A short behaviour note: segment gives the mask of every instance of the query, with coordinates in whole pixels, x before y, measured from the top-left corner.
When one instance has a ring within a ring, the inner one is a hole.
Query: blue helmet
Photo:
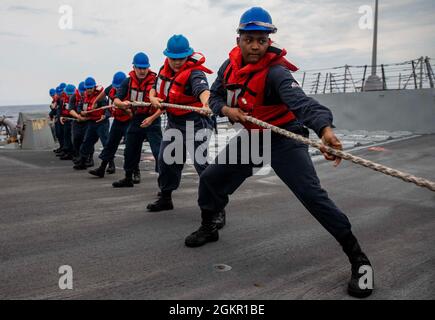
[[[49,90],[49,94],[50,96],[54,96],[56,93],[56,89],[53,88]]]
[[[97,84],[96,83],[95,79],[91,77],[88,77],[84,82],[84,88],[87,89],[91,89],[95,87],[96,87]]]
[[[267,11],[260,7],[253,7],[244,13],[241,18],[239,26],[237,30],[238,34],[242,31],[263,31],[269,33],[277,33],[277,28],[273,25],[271,16]]]
[[[87,89],[85,89],[85,85],[84,81],[80,83],[78,87],[79,92],[82,93]]]
[[[133,64],[136,68],[145,69],[150,67],[149,60],[148,56],[144,53],[140,52],[135,55],[133,60]]]
[[[168,57],[174,59],[182,59],[187,57],[193,54],[195,52],[194,51],[190,46],[188,39],[182,35],[173,35],[169,40],[167,44],[167,48],[164,50],[163,54]]]
[[[65,83],[61,83],[59,86],[60,88],[65,89],[65,87],[68,85]]]
[[[62,89],[59,85],[56,89],[56,94],[58,95],[62,94],[63,90],[63,87]]]
[[[75,94],[76,90],[76,87],[74,85],[70,84],[66,86],[64,90],[65,93],[70,96],[71,95]]]
[[[126,78],[126,74],[123,72],[118,72],[113,76],[112,86],[116,88],[119,88],[123,82]]]

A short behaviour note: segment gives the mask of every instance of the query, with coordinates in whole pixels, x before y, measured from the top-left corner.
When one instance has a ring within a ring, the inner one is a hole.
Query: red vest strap
[[[264,98],[266,79],[270,69],[274,65],[281,64],[292,69],[296,68],[282,57],[285,55],[285,50],[269,50],[263,59],[256,64],[249,64],[243,67],[240,61],[242,61],[240,48],[236,47],[230,54],[230,62],[224,72],[224,86],[227,91],[227,104],[231,107],[238,107],[252,116],[258,119],[269,123],[276,126],[281,126],[296,119],[295,115],[290,111],[286,105],[282,103],[277,105],[264,105]],[[262,129],[259,127],[249,123],[244,125],[248,129]]]

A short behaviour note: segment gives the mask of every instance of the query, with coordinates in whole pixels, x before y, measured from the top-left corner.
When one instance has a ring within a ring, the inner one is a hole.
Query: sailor
[[[102,161],[98,168],[89,171],[90,174],[101,178],[105,177],[106,167],[108,174],[114,174],[116,170],[114,159],[117,151],[122,139],[126,137],[126,132],[130,124],[130,121],[132,117],[132,113],[130,109],[122,110],[118,108],[112,108],[112,115],[114,118],[110,129],[108,141],[105,147],[99,157]],[[118,90],[121,85],[126,78],[125,72],[116,72],[113,77],[112,84],[103,91],[100,94],[96,99],[96,102],[106,97],[109,106],[112,106]]]
[[[63,126],[64,138],[63,151],[65,155],[59,158],[62,160],[72,160],[73,158],[72,130],[72,125],[71,120],[67,119],[70,117],[70,103],[71,97],[75,96],[76,90],[75,86],[70,84],[66,86],[64,90],[63,95],[60,114],[61,115],[60,122]]]
[[[64,132],[63,127],[60,121],[63,96],[65,87],[66,87],[66,83],[61,83],[56,89],[55,110],[54,116],[56,137],[58,141],[59,145],[59,147],[56,151],[56,156],[59,157],[65,156],[65,153],[63,152],[64,142]]]
[[[77,120],[72,123],[72,129],[73,153],[74,155],[73,160],[74,164],[78,164],[80,160],[80,148],[84,140],[88,124],[88,118],[81,115],[83,108],[85,88],[84,87],[84,80],[79,85],[75,93],[70,100],[70,115]],[[90,165],[89,161],[87,161],[87,165]]]
[[[101,108],[106,104],[104,100],[97,101],[97,98],[104,89],[102,86],[98,86],[94,78],[88,77],[85,81],[84,85],[86,90],[84,99],[83,108],[81,115],[89,119],[84,141],[83,142],[80,148],[80,162],[73,167],[76,170],[86,170],[89,166],[93,166],[93,159],[91,158],[96,144],[100,138],[103,148],[106,146],[108,138],[110,111],[102,109]]]
[[[49,116],[51,120],[54,120],[54,116],[55,104],[57,96],[56,95],[56,89],[53,88],[49,90],[49,93],[50,97],[52,100],[50,104],[50,111]]]
[[[57,97],[56,90],[57,89],[53,88],[49,90],[49,94],[51,99],[50,107],[49,118],[51,120],[50,125],[51,130],[54,138],[57,139],[54,127],[54,123],[56,112],[56,105]],[[56,153],[61,151],[60,150],[59,148],[52,151]]]
[[[172,194],[180,185],[183,167],[186,161],[186,149],[193,161],[195,169],[200,176],[208,164],[207,160],[208,152],[208,141],[213,129],[213,123],[210,118],[199,113],[171,108],[167,108],[168,124],[164,134],[158,160],[159,172],[158,183],[160,190],[157,201],[148,205],[147,209],[152,212],[164,211],[173,209]],[[182,35],[173,35],[168,42],[163,54],[167,57],[158,75],[156,83],[150,94],[150,102],[157,108],[162,108],[161,102],[191,106],[208,110],[208,100],[210,93],[206,73],[211,75],[212,71],[204,66],[206,60],[204,55],[192,49],[187,38]],[[175,153],[182,151],[182,154],[175,154],[175,159],[165,159],[165,150],[176,143],[180,148],[175,147]],[[203,141],[196,140],[197,133],[201,130],[206,133]],[[175,129],[179,134],[181,138],[174,141],[171,136]],[[192,133],[188,136],[188,126],[192,127]],[[203,155],[200,162],[196,155]]]
[[[132,109],[134,115],[127,131],[126,140],[126,144],[124,152],[124,164],[125,178],[113,183],[114,188],[132,187],[136,184],[140,183],[141,179],[139,164],[141,159],[142,147],[145,140],[148,140],[156,164],[155,169],[157,172],[157,163],[162,137],[161,120],[160,116],[163,111],[150,107],[138,107]],[[150,65],[148,56],[142,52],[138,52],[133,59],[133,69],[129,74],[128,78],[123,81],[118,91],[114,100],[114,104],[121,110],[128,110],[131,106],[131,102],[149,102],[149,93],[156,80],[156,73],[150,70]]]
[[[308,136],[307,127],[313,129],[325,145],[341,150],[342,144],[333,132],[333,116],[329,109],[321,105],[315,100],[306,96],[290,72],[298,69],[285,59],[286,51],[281,49],[270,40],[269,35],[277,31],[268,12],[261,8],[255,6],[242,15],[238,32],[237,45],[230,53],[229,58],[221,67],[211,90],[210,105],[215,114],[228,117],[231,121],[242,123],[250,132],[255,127],[245,120],[247,114],[298,134]],[[357,297],[365,297],[373,293],[370,286],[360,286],[359,281],[364,275],[358,272],[371,269],[371,265],[351,230],[351,225],[347,217],[333,202],[321,186],[306,145],[272,133],[271,142],[271,166],[280,178],[296,196],[306,208],[341,245],[351,264],[351,280],[348,286],[348,293]],[[202,224],[198,230],[186,238],[185,243],[188,247],[197,247],[219,239],[218,230],[212,218],[229,203],[229,195],[234,193],[245,180],[253,174],[253,164],[241,164],[239,151],[237,164],[223,164],[215,162],[209,165],[200,178],[198,203],[201,210]],[[229,154],[232,143],[241,149],[241,139],[231,140],[225,151]],[[342,160],[324,152],[326,160],[335,161],[336,167]]]

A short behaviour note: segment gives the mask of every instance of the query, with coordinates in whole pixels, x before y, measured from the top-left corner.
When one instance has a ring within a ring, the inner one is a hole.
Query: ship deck
[[[318,224],[274,174],[252,177],[231,198],[227,211],[227,225],[220,233],[220,241],[195,249],[184,247],[184,238],[198,227],[200,218],[196,200],[198,179],[191,166],[185,168],[181,187],[174,195],[175,211],[149,214],[145,208],[147,203],[155,199],[157,176],[149,170],[153,164],[147,163],[142,175],[142,183],[132,189],[113,190],[111,183],[123,176],[122,170],[104,179],[95,179],[85,172],[73,172],[70,162],[57,161],[52,151],[0,150],[0,175],[1,179],[0,206],[0,299],[266,299],[347,299],[346,286],[349,275],[349,264],[335,240]],[[435,299],[435,193],[350,163],[344,163],[337,169],[325,161],[316,161],[316,167],[323,186],[341,209],[349,216],[355,233],[374,266],[376,291],[369,299]],[[435,134],[384,144],[384,151],[358,150],[353,154],[435,181]],[[74,290],[59,290],[59,266],[68,265],[73,268]],[[223,273],[216,268],[217,263],[228,265],[232,269]],[[117,164],[120,168],[123,161],[119,157]]]

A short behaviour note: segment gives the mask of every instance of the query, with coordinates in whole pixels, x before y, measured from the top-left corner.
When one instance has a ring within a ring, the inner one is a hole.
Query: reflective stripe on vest
[[[238,103],[237,103],[240,93],[241,95],[242,89],[230,90],[229,90],[227,88],[227,105],[231,107],[237,107]]]
[[[144,101],[144,92],[140,91],[140,92],[134,89],[131,89],[130,94],[130,100],[133,101]]]
[[[168,79],[169,80],[165,81],[164,93],[165,97],[168,97],[169,93],[169,90],[171,85],[171,81]],[[163,80],[159,77],[158,77],[156,89],[159,94],[161,91],[161,87]]]

